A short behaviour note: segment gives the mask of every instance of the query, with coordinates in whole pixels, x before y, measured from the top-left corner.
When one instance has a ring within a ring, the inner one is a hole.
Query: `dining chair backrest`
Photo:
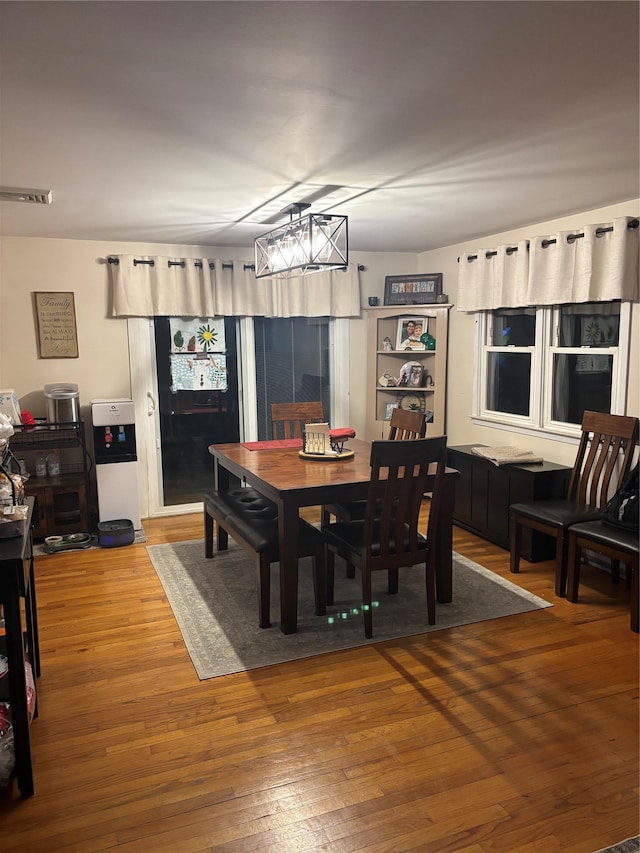
[[[305,423],[324,422],[322,401],[315,402],[272,403],[271,410],[272,438],[278,439],[302,438]]]
[[[617,490],[631,467],[638,439],[638,418],[628,416],[605,414],[586,410],[583,415],[581,437],[568,488],[567,499],[596,507],[603,507],[613,491]]]
[[[388,440],[404,440],[420,438],[424,438],[426,434],[427,424],[425,414],[419,411],[408,411],[397,408],[393,408],[391,415]]]
[[[390,569],[417,563],[424,559],[424,541],[419,538],[419,516],[429,474],[435,474],[435,478],[428,488],[433,493],[426,533],[428,541],[437,528],[445,467],[446,437],[440,437],[395,441],[373,441],[371,447],[371,473],[365,515],[363,548],[369,555],[372,570],[379,566]]]

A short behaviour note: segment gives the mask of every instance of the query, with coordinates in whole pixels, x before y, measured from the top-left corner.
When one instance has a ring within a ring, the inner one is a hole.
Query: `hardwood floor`
[[[638,833],[638,636],[629,630],[628,594],[624,582],[614,588],[605,574],[585,567],[580,605],[555,598],[551,563],[523,564],[520,576],[509,575],[507,552],[456,528],[455,549],[553,603],[553,608],[199,682],[144,544],[36,558],[42,663],[38,689],[40,714],[31,727],[36,795],[23,802],[12,785],[0,793],[0,850],[33,853],[106,850],[183,853],[202,851],[347,851],[463,853],[587,853]],[[202,537],[200,514],[144,521],[149,543]]]

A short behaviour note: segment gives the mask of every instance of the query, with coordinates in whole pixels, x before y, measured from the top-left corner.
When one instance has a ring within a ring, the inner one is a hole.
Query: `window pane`
[[[534,308],[525,308],[523,309],[502,309],[492,312],[493,320],[491,346],[511,346],[524,347],[535,346],[535,328],[536,314]]]
[[[530,412],[530,395],[531,357],[529,353],[489,352],[488,357],[487,398],[487,408],[491,410],[518,415],[528,416]]]
[[[559,421],[580,424],[585,410],[607,413],[611,411],[611,380],[613,359],[612,355],[584,354],[562,354],[554,353],[552,401],[552,419]]]
[[[329,318],[255,318],[254,324],[257,391],[258,437],[262,440],[271,438],[271,403],[276,402],[299,402],[322,401],[325,417],[330,421],[329,352]]]
[[[211,488],[213,466],[208,446],[213,443],[238,442],[240,438],[238,388],[236,326],[232,317],[224,320],[225,332],[227,380],[228,386],[224,391],[201,387],[205,375],[202,370],[192,370],[193,384],[191,389],[175,387],[170,358],[172,346],[170,317],[156,317],[154,321],[157,375],[159,398],[159,423],[162,459],[162,506],[170,506],[201,502],[203,493]],[[211,322],[210,318],[202,318],[203,323]],[[179,358],[189,359],[187,352]]]
[[[562,306],[560,310],[560,333],[559,346],[566,347],[607,347],[618,346],[620,318],[620,303],[586,303],[582,305],[570,305]]]

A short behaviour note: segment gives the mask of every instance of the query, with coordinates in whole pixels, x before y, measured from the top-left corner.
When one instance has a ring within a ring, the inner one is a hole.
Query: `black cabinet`
[[[460,479],[456,489],[454,515],[455,524],[509,550],[509,507],[512,503],[540,499],[560,499],[566,496],[571,471],[569,467],[547,462],[526,465],[514,464],[499,466],[471,452],[474,444],[448,448],[448,459],[447,464],[460,472]],[[523,531],[523,543],[522,556],[530,562],[552,559],[555,553],[555,540],[531,529]]]

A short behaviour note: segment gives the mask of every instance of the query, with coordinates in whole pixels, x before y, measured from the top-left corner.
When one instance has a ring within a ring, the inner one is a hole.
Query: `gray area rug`
[[[427,625],[424,569],[400,571],[400,593],[389,596],[386,591],[386,573],[374,574],[374,597],[378,603],[374,612],[374,639],[366,641],[360,609],[361,596],[360,575],[346,580],[343,561],[336,560],[335,603],[324,617],[314,616],[311,558],[301,560],[299,578],[298,632],[284,636],[279,627],[279,573],[277,563],[271,566],[271,629],[259,629],[255,563],[232,539],[228,551],[218,553],[210,560],[204,558],[204,539],[147,546],[147,550],[172,608],[198,676],[201,680],[398,637],[402,637],[549,607],[549,603],[490,572],[472,561],[454,553],[453,580],[453,603],[436,605],[436,626]]]
[[[640,849],[640,836],[634,836],[636,837],[629,838],[610,847],[603,848],[595,853],[639,853]]]

